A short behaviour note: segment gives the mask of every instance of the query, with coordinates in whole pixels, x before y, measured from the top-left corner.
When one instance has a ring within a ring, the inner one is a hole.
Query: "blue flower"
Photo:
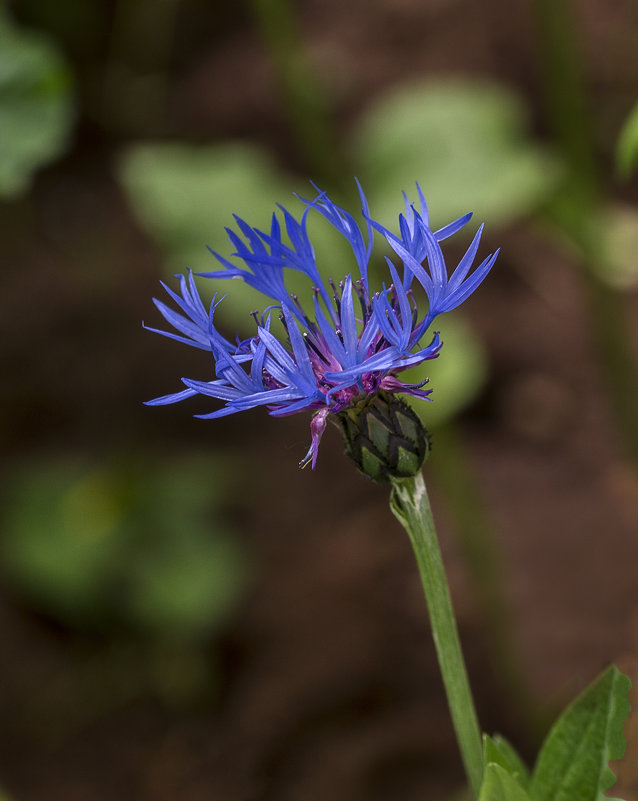
[[[155,298],[155,305],[175,331],[151,330],[213,354],[216,377],[208,382],[183,377],[184,390],[146,402],[150,405],[169,404],[202,394],[223,402],[219,409],[196,417],[211,419],[265,405],[272,416],[283,416],[306,410],[313,411],[310,448],[300,465],[316,464],[319,442],[330,415],[338,415],[375,392],[400,393],[429,400],[430,390],[398,378],[405,369],[438,356],[443,343],[435,331],[426,345],[420,343],[436,317],[457,307],[479,286],[491,268],[499,251],[489,256],[472,272],[483,226],[450,277],[439,243],[461,229],[469,221],[470,213],[435,232],[430,229],[426,203],[418,183],[419,211],[404,194],[405,213],[399,215],[399,236],[371,218],[366,197],[358,184],[365,224],[363,230],[352,215],[338,206],[322,191],[312,200],[299,199],[306,206],[299,220],[281,206],[287,240],[282,239],[282,225],[274,213],[269,232],[262,232],[235,215],[238,231],[226,229],[235,251],[229,259],[212,252],[223,268],[198,275],[215,279],[240,278],[273,302],[256,321],[256,332],[252,338],[232,344],[215,326],[215,311],[221,300],[215,295],[207,311],[200,297],[192,273],[179,277],[179,294],[163,284],[178,311]],[[322,215],[351,245],[357,269],[354,279],[351,272],[338,284],[322,279],[307,229],[308,216],[313,213]],[[369,269],[375,230],[380,232],[402,262],[402,276],[391,259],[386,258],[388,283],[374,293],[369,286]],[[314,296],[311,310],[305,310],[286,285],[287,270],[301,272],[312,284]],[[415,279],[425,289],[429,309],[421,315],[412,287]],[[284,329],[279,337],[270,328],[275,311]]]

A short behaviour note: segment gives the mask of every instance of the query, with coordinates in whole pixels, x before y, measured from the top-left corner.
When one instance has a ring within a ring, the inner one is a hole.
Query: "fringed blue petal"
[[[261,314],[254,337],[230,343],[215,325],[215,311],[221,300],[214,296],[207,311],[200,297],[192,273],[178,277],[178,291],[163,286],[175,307],[156,299],[155,305],[172,330],[148,329],[213,354],[215,380],[182,379],[186,389],[145,402],[149,405],[161,406],[200,396],[214,399],[222,407],[196,416],[203,419],[216,419],[264,405],[272,416],[281,417],[307,410],[315,411],[311,427],[311,445],[301,464],[316,463],[319,443],[330,413],[339,413],[368,392],[401,392],[427,400],[431,390],[403,382],[397,377],[404,369],[438,356],[442,344],[437,333],[425,348],[418,343],[437,315],[455,309],[478,287],[493,266],[498,250],[473,268],[481,240],[482,225],[450,277],[439,243],[460,230],[472,216],[468,214],[435,231],[430,230],[428,209],[421,187],[417,184],[418,202],[412,203],[404,192],[404,212],[398,216],[398,236],[371,217],[366,196],[357,180],[365,228],[321,191],[312,201],[301,198],[306,207],[298,220],[283,205],[272,215],[269,232],[260,231],[235,214],[236,230],[226,229],[233,252],[229,259],[211,250],[222,269],[197,274],[205,278],[242,280],[272,301]],[[329,282],[331,291],[320,275],[308,229],[309,215],[319,213],[349,242],[362,279],[354,281],[349,272],[342,282]],[[390,259],[386,259],[389,276],[379,293],[369,291],[368,270],[375,230],[381,233],[403,265],[403,277]],[[301,272],[314,284],[313,314],[303,309],[297,297],[289,295],[286,285],[286,269]],[[424,288],[428,299],[427,313],[419,316],[411,286],[415,280]],[[271,309],[278,313],[285,334],[277,336],[271,329]]]

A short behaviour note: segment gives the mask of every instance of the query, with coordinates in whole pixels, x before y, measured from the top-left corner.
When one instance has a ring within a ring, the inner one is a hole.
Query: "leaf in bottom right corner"
[[[612,665],[569,706],[554,725],[546,739],[540,752],[529,789],[531,801],[602,801],[604,791],[613,786],[617,779],[609,766],[609,761],[622,758],[625,748],[623,728],[630,711],[628,696],[631,685],[630,679]]]

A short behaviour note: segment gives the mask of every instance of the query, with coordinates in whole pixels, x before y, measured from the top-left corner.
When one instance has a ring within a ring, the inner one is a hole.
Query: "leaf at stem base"
[[[602,801],[604,792],[615,783],[616,778],[609,766],[609,761],[621,758],[625,750],[623,728],[630,711],[628,696],[631,685],[629,678],[620,672],[615,666],[611,666],[569,706],[554,725],[544,743],[538,758],[530,787],[531,801]]]

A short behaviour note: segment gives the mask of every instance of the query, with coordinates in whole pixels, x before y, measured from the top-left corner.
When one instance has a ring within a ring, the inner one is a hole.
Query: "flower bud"
[[[381,391],[371,396],[367,396],[338,415],[348,454],[362,473],[377,482],[386,482],[393,478],[407,478],[416,474],[427,457],[431,448],[430,438],[419,417],[407,403],[393,394]]]

